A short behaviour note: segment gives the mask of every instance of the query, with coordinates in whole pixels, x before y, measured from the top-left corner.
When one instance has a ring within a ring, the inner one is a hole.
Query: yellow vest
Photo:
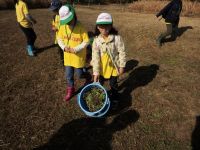
[[[105,52],[101,58],[101,68],[102,68],[100,73],[101,75],[102,76],[106,79],[108,79],[112,76],[118,76],[118,74],[116,68],[115,68],[113,63],[108,53],[109,52]]]
[[[65,45],[71,48],[74,48],[79,45],[84,41],[85,42],[89,42],[89,38],[87,32],[83,26],[78,22],[77,23],[72,31],[68,25],[64,25],[60,26],[60,28],[58,34],[58,38],[59,38],[63,41]],[[81,68],[85,67],[86,57],[86,49],[87,48],[83,49],[79,52],[75,54],[66,52],[64,52],[64,65],[67,66],[71,66],[77,68]]]
[[[102,68],[100,73],[101,75],[102,76],[106,79],[108,79],[112,76],[118,76],[118,75],[117,71],[112,61],[112,59],[111,59],[109,54],[108,51],[104,50],[103,53],[103,55],[101,57],[101,68]],[[108,42],[108,38],[104,39],[106,41],[104,42]]]
[[[26,16],[29,12],[28,13],[28,8],[25,2],[24,2],[20,0],[19,0],[18,4],[17,2],[15,6],[16,10],[17,21],[21,24],[20,25],[26,28],[31,28],[31,23],[25,18],[25,14]]]
[[[52,26],[53,26],[58,30],[57,32],[56,30],[55,39],[55,44],[57,44],[57,41],[58,33],[60,26],[60,18],[58,14],[57,16],[56,14],[55,19],[54,18],[52,22]]]

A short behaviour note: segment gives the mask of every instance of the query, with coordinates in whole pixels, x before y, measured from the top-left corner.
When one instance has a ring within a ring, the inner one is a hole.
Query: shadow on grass
[[[63,125],[50,139],[49,142],[37,148],[32,149],[34,150],[78,150],[82,149],[87,150],[112,150],[112,144],[111,146],[112,138],[113,134],[118,131],[125,129],[126,127],[135,123],[139,118],[139,113],[134,110],[129,110],[127,111],[122,113],[118,115],[113,119],[111,123],[106,123],[106,118],[82,118],[74,120],[68,123]]]
[[[131,69],[133,70],[130,72],[128,77],[120,84],[119,89],[121,91],[122,91],[120,95],[119,105],[117,109],[114,111],[110,111],[110,115],[115,114],[125,109],[129,108],[132,104],[132,98],[131,93],[137,88],[142,86],[146,86],[149,83],[156,77],[157,73],[158,69],[159,71],[159,66],[155,64],[151,64],[153,65],[145,66],[141,66],[135,69]]]
[[[193,29],[193,27],[191,26],[184,26],[186,27],[181,27],[177,29],[176,34],[175,34],[171,37],[163,40],[164,43],[171,42],[175,41],[177,37],[178,37],[182,36],[184,32],[185,32],[189,29]]]
[[[37,55],[45,51],[46,50],[50,49],[51,48],[57,47],[57,45],[53,44],[42,48],[37,48],[36,55]]]
[[[193,27],[191,26],[184,26],[186,27],[182,27],[178,28],[177,35],[177,36],[181,37],[179,36],[183,36],[181,35],[189,29],[193,29]]]
[[[132,60],[127,61],[125,69],[125,72],[129,72],[130,71],[137,66],[139,62],[136,60],[130,59]]]
[[[133,60],[133,59],[127,62],[125,70],[127,72],[129,72],[129,76],[124,80],[122,82],[119,86],[119,90],[122,91],[119,95],[119,103],[116,109],[112,109],[112,99],[111,102],[111,107],[107,115],[105,116],[110,116],[118,114],[121,112],[122,112],[129,108],[132,104],[132,97],[131,95],[132,91],[138,87],[147,85],[149,83],[156,77],[157,71],[158,69],[159,71],[159,66],[155,64],[154,64],[147,66],[141,66],[135,69],[134,69],[138,64],[139,63],[137,60]],[[77,90],[73,96],[73,97],[79,93],[84,86],[82,86]]]
[[[200,116],[197,116],[196,119],[196,123],[195,128],[192,133],[192,138],[190,139],[192,139],[191,143],[192,147],[192,150],[200,150]]]

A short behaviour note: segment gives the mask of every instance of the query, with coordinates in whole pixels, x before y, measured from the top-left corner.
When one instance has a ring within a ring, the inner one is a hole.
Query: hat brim
[[[74,17],[74,13],[72,13],[72,15],[68,17],[68,18],[64,20],[60,20],[60,25],[64,25],[69,23],[71,20],[72,22],[72,20]]]
[[[97,25],[107,25],[112,24],[112,22],[96,22]]]

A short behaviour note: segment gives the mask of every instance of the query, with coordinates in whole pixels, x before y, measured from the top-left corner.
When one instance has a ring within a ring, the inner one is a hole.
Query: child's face
[[[112,27],[112,25],[108,24],[110,25],[97,25],[97,27],[99,31],[101,34],[101,35],[108,36],[110,31]]]

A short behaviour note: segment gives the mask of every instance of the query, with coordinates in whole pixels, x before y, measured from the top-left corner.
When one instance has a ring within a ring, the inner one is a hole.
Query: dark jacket
[[[175,23],[179,20],[180,14],[182,10],[182,1],[180,0],[173,0],[165,6],[156,16],[158,17],[162,15],[162,16],[165,20],[167,22],[171,23]]]

